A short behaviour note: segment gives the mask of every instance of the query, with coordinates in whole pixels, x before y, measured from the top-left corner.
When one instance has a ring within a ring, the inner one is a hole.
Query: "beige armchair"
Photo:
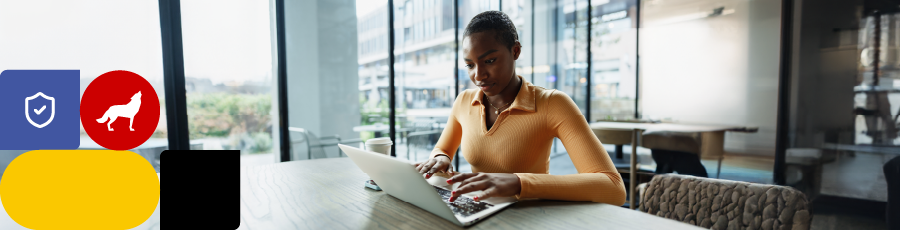
[[[781,186],[696,177],[686,175],[670,174],[657,175],[648,183],[642,184],[639,189],[641,198],[639,207],[640,211],[710,229],[782,229],[805,230],[809,229],[811,219],[807,204],[806,196],[794,188]]]

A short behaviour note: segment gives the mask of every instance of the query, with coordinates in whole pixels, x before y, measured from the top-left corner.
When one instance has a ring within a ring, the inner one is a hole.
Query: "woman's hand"
[[[450,166],[451,165],[451,161],[449,157],[445,155],[436,155],[436,156],[424,162],[419,163],[415,163],[416,169],[419,173],[425,174],[425,178],[428,179],[436,172],[444,172],[450,175],[455,175]]]
[[[513,196],[521,192],[521,183],[517,175],[508,173],[461,173],[447,180],[448,185],[458,182],[463,182],[460,186],[451,192],[450,202],[453,202],[458,197],[463,194],[475,191],[484,191],[480,196],[473,197],[476,202],[490,197],[504,197]]]

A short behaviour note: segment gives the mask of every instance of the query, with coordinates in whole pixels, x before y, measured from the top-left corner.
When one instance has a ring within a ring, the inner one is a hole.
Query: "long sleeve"
[[[436,154],[447,154],[452,160],[455,156],[456,152],[460,145],[462,136],[462,127],[456,117],[457,111],[462,105],[462,94],[459,95],[455,101],[445,127],[429,158],[433,158]]]
[[[522,184],[522,189],[519,196],[523,198],[538,198],[560,200],[601,202],[616,205],[624,204],[626,196],[625,188],[621,176],[617,171],[608,154],[591,130],[588,124],[576,105],[567,95],[554,91],[546,102],[545,108],[552,112],[546,113],[546,123],[548,131],[561,140],[579,174],[567,175],[558,175],[523,173],[516,173],[519,177]]]

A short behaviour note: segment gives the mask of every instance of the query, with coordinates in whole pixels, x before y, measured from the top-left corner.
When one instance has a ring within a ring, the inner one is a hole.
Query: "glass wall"
[[[592,1],[593,6],[591,18],[591,72],[590,117],[591,121],[610,120],[622,120],[633,119],[635,115],[636,84],[637,36],[637,0],[617,0],[613,1]]]
[[[900,57],[897,52],[900,42],[898,35],[900,31],[900,8],[889,2],[865,1],[837,1],[826,6],[802,1],[795,5],[794,21],[793,54],[790,77],[790,96],[785,99],[790,103],[788,134],[786,151],[785,183],[802,189],[811,195],[823,195],[881,202],[888,201],[889,187],[897,187],[888,179],[897,177],[886,173],[892,172],[890,161],[896,158],[899,141],[898,134],[898,116],[900,109]],[[798,162],[799,155],[813,153],[819,170],[809,172],[803,162]]]
[[[535,46],[536,56],[544,56],[548,58],[536,59],[535,76],[534,84],[550,89],[556,89],[568,94],[585,113],[586,74],[587,48],[587,1],[573,0],[547,1],[537,1],[538,9],[536,21],[540,21],[534,31],[542,38],[535,38],[539,42]]]
[[[359,138],[363,141],[377,137],[387,137],[389,133],[389,72],[388,65],[389,37],[387,0],[374,1],[364,0],[356,1],[357,36],[358,58],[358,88],[360,116],[360,124],[354,127],[354,132],[359,132],[359,134],[351,137]]]
[[[558,83],[556,87],[571,96],[580,109],[583,115],[587,116],[586,100],[587,96],[587,56],[588,58],[587,29],[589,23],[587,10],[589,3],[585,0],[572,0],[570,1],[560,1],[561,6],[557,8],[562,10],[559,14],[563,16],[562,24],[557,24],[557,33],[561,34],[562,41],[557,48],[563,55],[564,59],[558,60],[557,64],[560,68],[557,73],[558,78]]]
[[[454,18],[452,0],[394,0],[394,26],[396,34],[394,47],[395,65],[396,124],[398,127],[395,138],[396,153],[397,157],[420,161],[427,158],[438,139],[441,131],[446,125],[455,96],[453,70],[455,66],[454,54],[455,50],[453,20]]]
[[[284,8],[287,89],[288,129],[291,148],[290,159],[281,160],[298,160],[340,157],[344,154],[337,148],[336,143],[360,146],[361,137],[387,136],[389,106],[387,46],[387,1],[323,0],[306,1],[285,1]]]
[[[343,140],[352,139],[357,144],[370,138],[388,136],[391,109],[396,113],[395,146],[397,157],[418,161],[426,159],[444,128],[458,91],[474,88],[461,61],[454,59],[458,48],[454,42],[454,32],[458,32],[461,41],[464,28],[476,14],[489,10],[502,10],[512,19],[517,28],[523,51],[516,63],[516,73],[536,85],[561,90],[572,97],[587,116],[588,26],[593,26],[594,42],[594,66],[592,92],[592,115],[597,119],[608,116],[624,119],[633,114],[634,85],[634,69],[634,12],[634,1],[615,1],[595,4],[594,14],[589,18],[587,0],[517,0],[461,1],[455,6],[452,0],[393,0],[395,91],[389,92],[388,54],[389,50],[387,1],[336,1],[304,9],[292,8],[292,3],[286,3],[288,46],[289,123],[292,128],[315,134],[320,143],[330,143],[338,140],[321,137],[339,136]],[[297,132],[291,131],[293,154],[299,159],[340,156],[339,150],[326,146],[312,147]],[[333,15],[324,16],[317,13],[352,5],[356,12],[351,24],[348,17]],[[351,59],[356,61],[357,72],[333,74],[324,79],[322,71],[333,71]],[[322,33],[338,25],[357,28],[354,33],[339,37]],[[337,93],[353,90],[359,97],[351,102]],[[316,38],[303,38],[298,31],[316,31]],[[332,44],[343,48],[330,50],[326,60],[324,47]],[[348,38],[356,38],[356,46],[349,46],[345,43]],[[391,108],[388,103],[392,92],[397,104]],[[465,159],[461,159],[461,170],[467,170]],[[349,48],[356,51],[351,54],[342,52]],[[459,7],[458,15],[454,15],[454,6]],[[348,81],[359,82],[350,88]],[[313,106],[301,111],[298,106]],[[554,151],[564,152],[563,148],[554,147]],[[311,49],[318,52],[300,54]],[[324,80],[334,84],[323,85]],[[346,115],[348,119],[336,118]]]
[[[774,153],[780,17],[779,1],[643,0],[639,12],[636,0],[587,0],[460,0],[393,0],[389,10],[387,0],[309,0],[285,2],[288,119],[292,160],[343,156],[333,143],[358,145],[367,139],[394,135],[397,156],[420,162],[433,147],[449,115],[456,93],[473,87],[460,60],[455,60],[459,47],[454,42],[474,15],[487,10],[501,10],[510,16],[517,28],[524,51],[516,63],[516,72],[534,84],[568,94],[590,121],[631,119],[639,112],[645,118],[672,122],[739,125],[759,128],[759,133],[728,133],[725,144],[727,152],[769,157]],[[194,149],[236,149],[265,163],[277,161],[278,144],[275,29],[273,0],[237,2],[181,1],[189,138]],[[811,14],[792,19],[801,25],[797,37],[818,37],[822,31],[831,31],[817,42],[800,45],[794,68],[791,104],[810,110],[792,108],[790,146],[794,148],[818,148],[835,145],[896,145],[898,137],[890,102],[897,98],[889,92],[874,92],[893,83],[893,14],[874,16],[870,6],[857,2],[821,8],[799,2],[798,9],[836,16],[824,18]],[[38,13],[11,9],[43,8],[33,3],[4,3],[0,9],[0,28],[7,33],[34,36],[0,36],[0,69],[81,69],[83,90],[97,75],[120,68],[142,74],[155,88],[165,110],[158,1],[123,2],[98,0],[80,4],[62,3]],[[153,137],[137,150],[158,167],[158,153],[167,147],[166,113],[162,110],[162,118]],[[852,114],[831,111],[836,102],[852,103]],[[47,22],[48,14],[70,16],[71,21]],[[100,148],[83,133],[81,148]],[[390,135],[391,111],[395,112],[396,133]],[[641,17],[641,40],[638,44],[637,18]],[[395,40],[390,44],[388,27],[393,27]],[[561,155],[564,151],[557,142],[552,151]],[[875,36],[887,41],[874,48]],[[888,159],[881,155],[869,157],[875,162]],[[872,53],[875,48],[888,50],[879,56]],[[394,81],[390,81],[388,67],[394,67]],[[79,15],[59,9],[79,9]],[[827,19],[823,24],[804,24]],[[638,97],[642,108],[634,108]],[[885,26],[886,31],[869,31]],[[856,81],[846,81],[849,73]]]
[[[183,43],[185,72],[185,83],[189,131],[192,149],[221,150],[241,150],[242,155],[253,155],[253,160],[268,163],[275,162],[274,153],[279,152],[273,133],[274,124],[277,119],[277,108],[274,104],[275,86],[276,82],[273,73],[273,47],[270,26],[270,4],[268,0],[229,2],[202,0],[200,1],[181,1]]]
[[[558,22],[557,13],[557,1],[553,0],[534,0],[535,4],[533,15],[534,15],[534,34],[533,38],[534,45],[533,50],[534,54],[533,75],[533,84],[550,89],[554,88],[557,79],[555,67],[556,59],[558,53],[555,48],[558,40],[558,34],[554,32]]]
[[[5,1],[0,4],[0,39],[0,71],[8,69],[80,69],[81,79],[80,87],[82,94],[92,80],[104,73],[115,70],[126,70],[142,75],[154,88],[161,103],[159,123],[155,132],[147,142],[133,150],[151,162],[159,173],[158,155],[164,150],[168,148],[166,118],[164,95],[162,53],[158,1],[100,1],[78,2],[59,1],[53,3],[55,7],[47,7],[45,3],[30,1]],[[0,151],[0,173],[10,161],[25,151],[5,151]],[[88,137],[82,126],[80,149],[104,149]],[[70,20],[57,20],[63,17]]]

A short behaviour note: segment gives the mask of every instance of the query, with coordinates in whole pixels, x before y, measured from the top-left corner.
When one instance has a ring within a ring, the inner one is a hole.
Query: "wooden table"
[[[641,133],[649,131],[692,132],[700,133],[702,139],[699,156],[703,159],[717,159],[719,164],[716,178],[721,170],[721,161],[724,154],[724,135],[726,131],[745,132],[756,132],[758,128],[752,128],[736,126],[683,124],[671,123],[618,122],[607,121],[590,123],[590,127],[603,144],[616,144],[616,158],[622,158],[622,145],[626,144],[630,144],[632,148],[630,156],[630,166],[628,170],[630,175],[629,188],[629,197],[635,197],[637,167],[638,169],[636,154],[638,143],[640,143]],[[628,199],[629,207],[635,209],[635,199]]]
[[[634,129],[642,132],[657,131],[701,133],[703,141],[700,152],[700,157],[706,159],[718,159],[724,154],[724,134],[726,131],[739,132],[756,132],[757,128],[752,128],[737,126],[709,125],[678,124],[674,123],[649,123],[627,122],[595,122],[590,124],[591,128],[604,144],[616,144],[617,158],[621,158],[621,145],[626,144],[631,144],[631,135]]]
[[[333,158],[279,163],[261,166],[241,168],[241,229],[462,229],[452,223],[419,208],[381,192],[365,189],[362,183],[369,178],[348,158]],[[585,202],[535,201],[521,201],[469,228],[476,229],[577,229],[594,228],[617,229],[702,229],[691,225],[607,204]]]

